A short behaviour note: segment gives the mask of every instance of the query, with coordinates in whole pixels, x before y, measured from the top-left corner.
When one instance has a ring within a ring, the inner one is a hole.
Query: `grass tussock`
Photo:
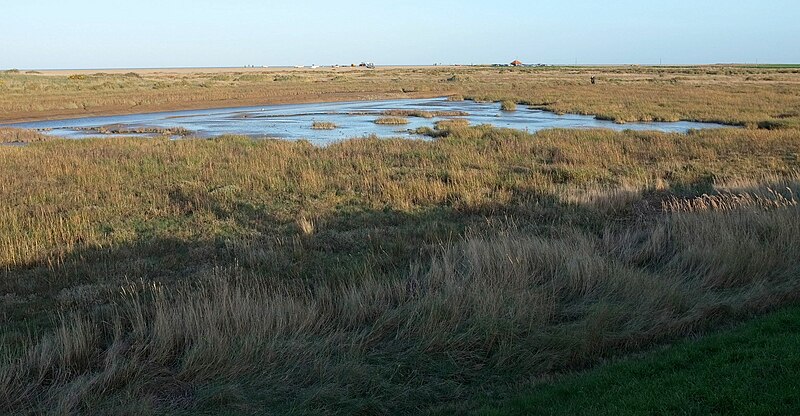
[[[410,123],[408,119],[403,117],[381,117],[374,121],[375,124],[384,125],[404,125]]]
[[[512,112],[517,110],[517,106],[516,102],[508,100],[505,100],[501,102],[501,111]]]
[[[61,141],[0,150],[0,254],[4,330],[0,371],[0,412],[41,412],[222,412],[248,406],[309,413],[413,412],[450,401],[460,402],[488,386],[502,393],[521,379],[583,368],[608,357],[693,334],[797,300],[800,238],[798,139],[792,130],[722,130],[695,132],[689,135],[641,132],[551,130],[532,135],[514,130],[440,125],[449,133],[433,141],[355,139],[320,148],[304,143],[228,137],[211,140],[138,139]]]
[[[338,127],[335,123],[331,122],[313,122],[311,128],[315,130],[334,130],[338,128]]]

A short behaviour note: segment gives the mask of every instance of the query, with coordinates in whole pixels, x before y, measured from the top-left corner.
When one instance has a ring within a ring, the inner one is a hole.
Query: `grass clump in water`
[[[516,102],[509,100],[505,100],[501,102],[501,110],[504,111],[508,112],[512,112],[517,110],[517,106]]]
[[[338,125],[332,122],[313,122],[312,127],[312,129],[317,130],[334,130],[338,128]]]
[[[374,123],[380,125],[404,125],[409,124],[409,119],[402,117],[382,117],[375,120]]]

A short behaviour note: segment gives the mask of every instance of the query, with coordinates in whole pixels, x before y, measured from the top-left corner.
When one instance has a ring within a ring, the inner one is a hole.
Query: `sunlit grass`
[[[120,75],[97,73],[76,77],[15,73],[0,73],[0,120],[60,116],[75,116],[98,113],[120,113],[288,102],[443,96],[493,102],[508,101],[561,113],[587,114],[618,122],[685,120],[719,122],[756,128],[797,128],[800,116],[787,110],[800,107],[800,92],[797,87],[800,70],[787,67],[699,66],[693,67],[520,68],[512,71],[487,67],[380,69],[367,73],[359,71],[270,71],[250,73],[219,73]],[[593,86],[588,81],[594,75],[604,80]],[[455,73],[459,82],[447,82]]]
[[[513,101],[507,100],[505,100],[501,102],[501,109],[502,111],[511,112],[516,111],[517,107],[517,104]]]
[[[409,124],[409,119],[402,117],[381,117],[374,121],[375,124],[384,125],[402,125]]]
[[[317,413],[406,412],[466,399],[488,385],[501,390],[521,379],[584,368],[603,359],[700,332],[788,303],[798,291],[800,224],[797,198],[800,145],[796,130],[723,130],[678,133],[551,130],[532,134],[447,120],[436,127],[447,134],[432,141],[359,139],[317,148],[308,143],[228,137],[209,140],[122,139],[48,142],[0,149],[0,259],[5,308],[0,379],[0,410],[13,413],[46,408],[61,412],[185,412],[258,406]]]

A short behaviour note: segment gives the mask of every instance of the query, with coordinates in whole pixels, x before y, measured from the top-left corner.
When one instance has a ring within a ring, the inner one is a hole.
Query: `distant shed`
[[[523,66],[523,64],[522,62],[518,60],[513,60],[515,61],[511,62],[511,66],[515,66],[515,67],[519,66]]]

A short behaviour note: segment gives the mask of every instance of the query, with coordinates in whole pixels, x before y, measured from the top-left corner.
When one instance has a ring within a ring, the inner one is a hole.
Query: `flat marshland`
[[[800,75],[791,68],[698,67],[694,68],[451,68],[192,74],[88,75],[84,77],[2,74],[0,108],[5,119],[112,112],[130,107],[118,99],[142,100],[141,108],[274,96],[276,100],[393,94],[450,95],[590,114],[621,121],[682,119],[726,122],[747,128],[693,131],[688,134],[595,130],[547,130],[534,134],[451,121],[425,131],[433,140],[355,139],[317,148],[310,143],[229,136],[211,139],[126,139],[54,140],[22,146],[0,146],[0,303],[1,308],[0,413],[247,414],[418,414],[438,411],[470,412],[474,396],[504,397],[553,374],[585,369],[603,360],[704,333],[797,302],[800,297],[800,131]],[[162,95],[147,88],[160,82]],[[597,86],[587,79],[597,72]]]
[[[0,72],[0,122],[76,117],[95,115],[139,113],[158,111],[287,103],[447,96],[488,101],[509,101],[563,113],[589,114],[616,121],[692,120],[767,127],[797,126],[800,121],[800,98],[797,93],[800,76],[800,68],[728,66],[683,67],[580,67],[502,68],[460,67],[379,68],[374,70],[342,68],[296,69],[274,69],[206,70],[200,73],[181,70],[110,71],[104,72],[80,71],[33,74],[22,72]],[[591,85],[591,76],[596,76],[597,85]]]

